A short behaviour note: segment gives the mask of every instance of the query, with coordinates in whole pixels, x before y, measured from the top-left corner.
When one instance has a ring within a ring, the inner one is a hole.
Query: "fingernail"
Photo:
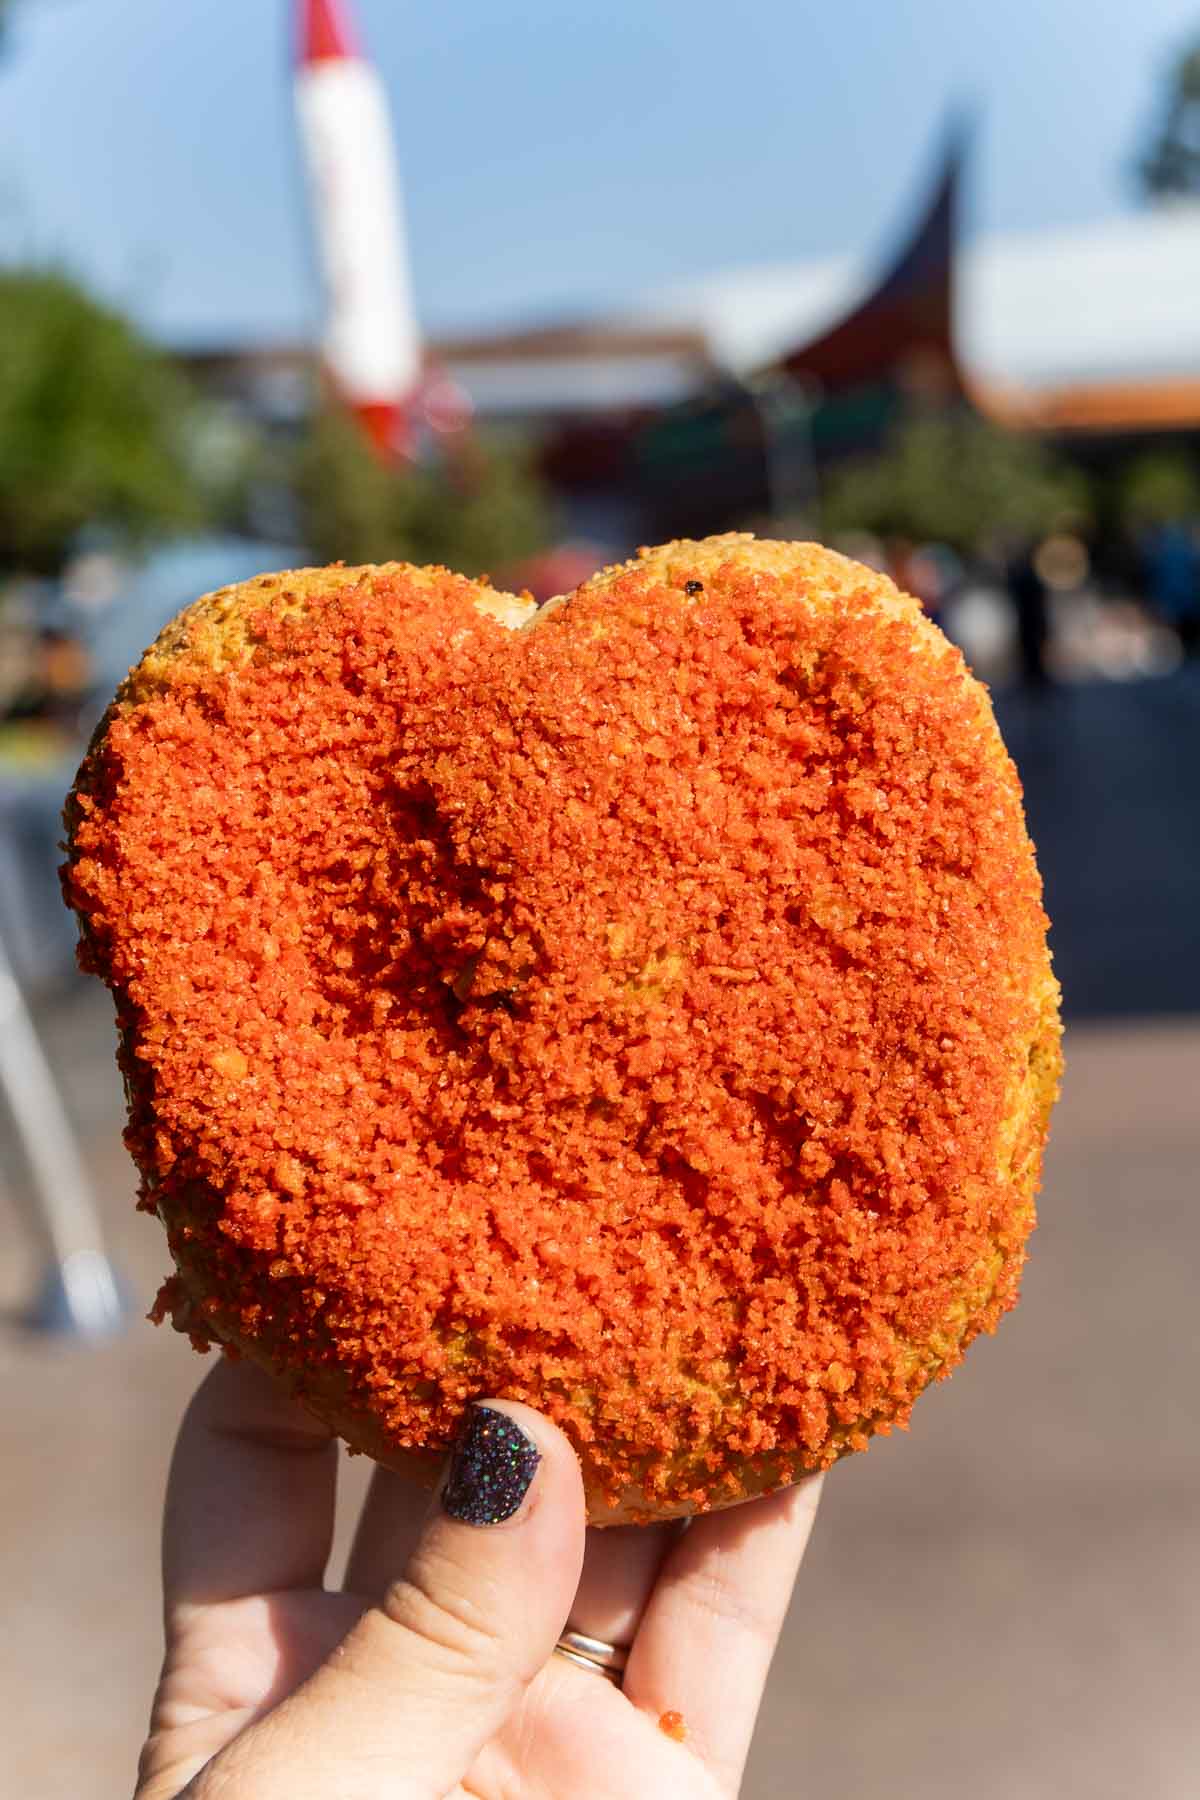
[[[482,1405],[475,1405],[452,1455],[441,1497],[442,1510],[457,1521],[480,1526],[493,1525],[511,1517],[518,1510],[532,1482],[541,1456],[532,1439],[506,1414]]]

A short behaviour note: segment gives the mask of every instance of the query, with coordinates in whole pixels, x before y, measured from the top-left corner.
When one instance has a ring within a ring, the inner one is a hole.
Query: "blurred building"
[[[803,509],[815,470],[822,461],[877,444],[898,402],[916,393],[965,397],[996,421],[1045,433],[1090,461],[1162,436],[1200,441],[1200,206],[1178,205],[1080,227],[961,240],[959,196],[968,150],[965,134],[956,128],[940,158],[928,196],[881,271],[863,254],[715,274],[652,294],[620,316],[430,341],[427,355],[477,417],[537,434],[546,469],[579,529],[625,537],[642,530],[662,533]],[[313,391],[315,352],[307,348],[214,349],[183,358],[205,382],[261,421],[290,430],[300,423]]]
[[[1090,225],[1046,231],[982,236],[957,251],[953,344],[970,389],[984,409],[1053,431],[1200,431],[1200,205],[1178,205]],[[740,373],[783,361],[850,311],[869,284],[869,269],[857,258],[843,258],[730,272],[652,296],[638,314],[648,320],[686,322],[701,332],[716,364]]]

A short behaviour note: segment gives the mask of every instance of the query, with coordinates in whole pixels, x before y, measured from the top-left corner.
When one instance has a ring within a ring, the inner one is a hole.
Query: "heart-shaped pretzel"
[[[338,568],[263,578],[204,599],[171,625],[126,681],[100,727],[68,805],[67,896],[82,918],[84,960],[114,989],[143,1205],[165,1220],[177,1269],[158,1303],[200,1342],[215,1338],[276,1368],[355,1447],[430,1474],[472,1397],[500,1394],[541,1405],[573,1438],[597,1522],[665,1516],[731,1503],[821,1467],[907,1417],[916,1394],[1014,1301],[1059,1064],[1057,994],[1018,786],[982,688],[917,606],[882,577],[824,549],[729,536],[649,551],[543,608],[437,569]]]

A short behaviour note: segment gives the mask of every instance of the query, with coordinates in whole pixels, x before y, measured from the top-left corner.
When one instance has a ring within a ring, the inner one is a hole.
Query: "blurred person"
[[[964,569],[961,559],[950,546],[936,541],[918,546],[910,558],[909,574],[912,585],[909,590],[920,600],[928,617],[941,628],[945,629],[947,610],[953,603],[964,583]]]
[[[1143,555],[1149,598],[1159,617],[1177,632],[1185,654],[1191,656],[1200,655],[1200,543],[1196,528],[1182,520],[1164,522],[1147,533],[1143,541]]]
[[[39,634],[37,666],[41,691],[40,717],[73,726],[77,723],[83,703],[92,684],[92,664],[86,645],[74,631],[55,626],[45,626]]]
[[[886,537],[883,544],[884,565],[886,572],[903,592],[915,593],[913,582],[913,561],[916,547],[907,536],[893,534]]]
[[[885,568],[900,589],[919,600],[926,614],[935,624],[942,625],[944,612],[963,582],[963,566],[958,556],[948,545],[937,542],[917,543],[906,537],[893,535],[885,543]]]
[[[92,683],[92,666],[87,647],[77,634],[59,625],[40,624],[19,640],[20,676],[13,684],[3,708],[4,720],[60,726],[72,731],[76,726]]]
[[[737,1794],[770,1661],[812,1525],[820,1479],[678,1525],[587,1530],[579,1464],[566,1438],[543,1415],[512,1401],[476,1403],[431,1507],[414,1483],[377,1469],[340,1592],[323,1587],[333,1525],[337,1448],[327,1430],[248,1361],[222,1361],[204,1381],[187,1413],[173,1459],[164,1526],[166,1652],[135,1800],[290,1800],[302,1793],[384,1800],[470,1793],[484,1800],[525,1792],[587,1800],[629,1793],[681,1800],[716,1800]]]
[[[1047,660],[1050,635],[1049,588],[1038,552],[1041,546],[1026,544],[1010,559],[1007,572],[1007,590],[1015,617],[1020,670],[1023,682],[1031,692],[1045,692],[1052,685]]]

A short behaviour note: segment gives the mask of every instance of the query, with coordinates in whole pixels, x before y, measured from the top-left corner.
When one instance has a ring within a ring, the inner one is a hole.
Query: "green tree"
[[[191,414],[190,391],[164,358],[119,314],[94,300],[69,277],[51,270],[0,270],[0,565],[50,573],[61,566],[84,527],[95,526],[133,544],[198,520],[201,506],[184,447]]]
[[[1144,528],[1200,516],[1200,471],[1194,458],[1185,451],[1164,449],[1139,455],[1121,470],[1117,485],[1117,509],[1122,525],[1134,533]]]
[[[1147,147],[1138,163],[1138,174],[1143,191],[1152,198],[1200,197],[1200,44],[1199,40],[1180,55],[1171,73],[1160,108],[1160,114]]]
[[[319,411],[296,462],[294,486],[299,512],[299,536],[318,561],[380,562],[392,559],[442,563],[467,574],[498,573],[548,544],[553,535],[553,517],[546,492],[522,450],[498,440],[476,440],[449,464],[387,464],[372,450],[356,422],[343,410],[330,404]]]
[[[880,454],[859,460],[833,476],[827,485],[822,508],[827,532],[865,530],[881,536],[899,535],[919,541],[939,541],[969,553],[995,534],[1035,535],[1051,529],[1056,523],[1090,514],[1089,496],[1084,479],[1033,439],[997,427],[973,413],[964,410],[912,415],[900,423]]]

